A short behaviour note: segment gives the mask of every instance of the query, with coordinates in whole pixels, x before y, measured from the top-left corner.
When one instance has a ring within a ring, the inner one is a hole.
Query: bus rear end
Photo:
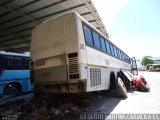
[[[69,13],[71,14],[66,14],[49,20],[41,24],[34,29],[32,33],[31,50],[32,67],[34,67],[34,77],[35,91],[39,92],[44,91],[48,93],[59,92],[66,92],[75,93],[84,91],[83,83],[84,83],[80,78],[79,57],[79,49],[78,42],[76,17],[75,13]]]

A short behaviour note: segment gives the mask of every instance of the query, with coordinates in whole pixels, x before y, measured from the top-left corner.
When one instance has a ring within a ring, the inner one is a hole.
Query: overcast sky
[[[140,59],[144,56],[149,55],[153,57],[157,57],[160,56],[160,0],[92,0],[108,32],[111,41],[117,45],[119,47],[131,57],[137,57],[135,58]]]

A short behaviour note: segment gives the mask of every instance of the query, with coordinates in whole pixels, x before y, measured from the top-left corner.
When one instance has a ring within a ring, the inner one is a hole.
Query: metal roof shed
[[[19,52],[29,51],[30,47],[31,36],[31,32],[34,27],[44,21],[52,17],[62,14],[66,13],[64,12],[76,11],[95,27],[100,30],[103,34],[109,37],[107,32],[99,15],[91,0],[1,0],[0,3],[0,50],[6,51],[10,51]]]

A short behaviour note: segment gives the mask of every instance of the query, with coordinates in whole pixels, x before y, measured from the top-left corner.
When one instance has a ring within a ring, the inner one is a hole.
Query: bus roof
[[[80,15],[76,12],[74,11],[70,11],[72,12],[69,12],[56,16],[49,19],[36,26],[33,30],[33,31],[39,27],[41,25],[53,20],[54,19],[67,14],[73,14],[77,16],[75,17],[79,17],[77,18],[81,19],[81,21],[88,25],[98,33],[104,38],[106,39],[116,47],[120,50],[122,50],[120,51],[126,55],[126,56],[130,58],[128,54],[127,54],[115,44],[106,36],[99,30],[97,29],[90,23]]]
[[[0,55],[8,55],[19,56],[26,57],[30,57],[30,53],[29,52],[23,53],[24,54],[10,52],[0,51]]]

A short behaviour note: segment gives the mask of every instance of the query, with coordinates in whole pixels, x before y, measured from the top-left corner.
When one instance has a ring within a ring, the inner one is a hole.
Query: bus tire
[[[12,84],[8,84],[5,89],[5,93],[4,91],[5,95],[11,95],[16,96],[20,94],[21,92],[21,90],[20,85],[14,83]]]
[[[119,77],[118,76],[117,80],[116,84],[117,82],[116,88],[117,86],[116,90],[117,88],[117,93],[118,97],[125,98],[127,98],[127,91],[125,86],[121,78]]]
[[[142,81],[140,86],[142,91],[147,92],[151,91],[150,90],[150,88],[147,82]]]

